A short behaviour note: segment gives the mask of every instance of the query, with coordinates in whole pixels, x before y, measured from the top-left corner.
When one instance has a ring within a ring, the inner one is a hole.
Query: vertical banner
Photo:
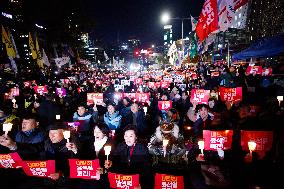
[[[219,91],[221,100],[225,102],[227,101],[230,102],[242,101],[242,87],[232,88],[219,87]]]
[[[210,90],[198,89],[192,89],[191,91],[191,95],[190,100],[192,104],[194,102],[192,101],[197,101],[199,105],[200,104],[208,104],[208,100],[210,96]]]
[[[139,186],[139,176],[138,174],[134,175],[125,175],[113,173],[109,172],[108,174],[108,178],[110,183],[110,187],[112,188],[121,189],[134,189],[134,188]]]
[[[17,152],[16,153],[4,154],[0,154],[0,168],[17,168],[21,167],[21,163],[22,161],[20,157]]]
[[[246,131],[242,130],[241,133],[241,145],[243,150],[249,151],[248,144],[249,141],[252,141],[256,143],[256,147],[255,152],[258,153],[264,153],[268,151],[272,148],[273,138],[273,132],[271,131]]]
[[[98,159],[94,160],[83,160],[73,159],[69,159],[70,174],[70,178],[75,178],[88,179],[92,179],[99,180],[101,175],[97,174],[97,169],[100,168],[99,161]]]
[[[204,149],[207,150],[211,150],[215,151],[218,149],[226,150],[231,149],[232,140],[233,132],[232,130],[213,131],[207,130],[203,130],[204,145]]]
[[[162,174],[157,173],[155,176],[155,188],[153,189],[184,189],[184,181],[183,176],[177,176]]]
[[[103,103],[103,93],[87,93],[87,105],[94,104]]]
[[[172,101],[171,100],[169,101],[158,101],[158,106],[159,110],[166,110],[167,111],[172,108]]]
[[[30,176],[43,177],[48,177],[52,174],[55,173],[55,160],[50,160],[46,161],[23,161],[22,166],[23,169],[26,174],[26,175]]]

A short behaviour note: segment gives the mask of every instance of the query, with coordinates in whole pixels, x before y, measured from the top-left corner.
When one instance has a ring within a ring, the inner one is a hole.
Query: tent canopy
[[[283,52],[284,52],[284,33],[280,33],[282,34],[276,36],[265,38],[263,38],[251,44],[251,46],[244,50],[238,53],[232,55],[233,60],[242,60],[250,58],[259,58],[270,57],[275,56]]]

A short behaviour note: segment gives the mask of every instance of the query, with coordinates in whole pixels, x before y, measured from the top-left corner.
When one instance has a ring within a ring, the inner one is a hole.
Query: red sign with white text
[[[4,154],[0,154],[0,168],[17,168],[21,167],[21,163],[22,161],[20,157],[17,152],[16,153]]]
[[[158,101],[158,106],[159,110],[166,110],[166,111],[172,108],[172,101],[171,100],[169,101]]]
[[[69,159],[70,174],[70,178],[75,178],[88,179],[92,179],[99,180],[101,175],[97,174],[97,169],[100,168],[99,161],[98,159],[94,160],[83,160],[73,159]]]
[[[191,96],[190,100],[192,104],[195,101],[199,103],[197,104],[208,104],[208,100],[210,96],[210,90],[198,89],[192,89],[191,92]]]
[[[127,97],[132,100],[135,99],[136,99],[136,93],[123,93],[123,97]]]
[[[170,82],[168,81],[161,81],[160,86],[162,88],[169,88],[170,84]]]
[[[134,84],[139,85],[143,84],[143,79],[141,78],[137,78],[135,79],[134,80]]]
[[[148,82],[147,84],[148,88],[153,88],[151,89],[155,88],[155,82]]]
[[[121,189],[134,189],[134,188],[139,186],[139,174],[133,175],[125,175],[113,173],[109,172],[108,174],[108,178],[110,183],[110,187],[112,188]]]
[[[184,189],[184,180],[183,176],[177,176],[162,174],[157,173],[155,176],[155,188],[153,189]]]
[[[144,103],[149,101],[150,94],[148,93],[136,93],[135,99],[137,100],[135,101],[142,102]]]
[[[272,68],[263,68],[262,71],[262,76],[271,76],[272,74]]]
[[[23,161],[22,166],[23,169],[25,173],[29,176],[45,177],[49,177],[51,174],[55,173],[55,160],[49,160],[47,161]]]
[[[93,104],[103,103],[103,93],[87,93],[87,103],[88,105]]]
[[[270,150],[272,146],[273,140],[273,132],[271,131],[246,131],[242,130],[241,133],[241,145],[243,150],[249,151],[248,144],[249,141],[252,141],[256,143],[256,147],[255,152],[260,153],[266,152]]]
[[[34,86],[34,89],[37,94],[49,93],[48,92],[47,87],[45,86]]]
[[[213,131],[207,130],[203,130],[204,145],[204,149],[207,150],[211,150],[215,151],[218,149],[226,150],[231,148],[233,132],[232,130]]]
[[[219,91],[221,100],[225,102],[226,101],[232,102],[241,101],[242,99],[242,87],[232,88],[219,87]]]
[[[246,73],[247,75],[252,74],[257,74],[261,75],[262,73],[262,67],[260,66],[248,66],[246,70]]]

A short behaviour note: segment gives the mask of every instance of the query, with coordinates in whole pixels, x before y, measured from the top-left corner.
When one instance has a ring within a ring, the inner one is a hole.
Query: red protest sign
[[[150,76],[148,75],[144,75],[143,78],[143,80],[150,80]]]
[[[114,94],[114,98],[117,100],[119,100],[123,98],[123,93],[121,93],[115,92]]]
[[[103,103],[103,93],[87,93],[87,105],[94,104]]]
[[[183,176],[177,176],[162,174],[157,173],[155,176],[155,188],[153,189],[184,189],[184,181]]]
[[[139,174],[133,175],[125,175],[113,173],[109,172],[108,174],[108,178],[110,183],[110,187],[112,188],[121,189],[134,189],[134,188],[139,186]]]
[[[25,82],[24,83],[24,87],[30,87],[32,85],[31,82],[32,81],[27,81]]]
[[[171,100],[169,101],[158,101],[158,106],[159,110],[166,110],[166,111],[172,108],[172,101]]]
[[[260,74],[261,76],[262,72],[262,67],[260,66],[248,66],[246,70],[246,73],[247,75],[252,74]]]
[[[147,84],[148,88],[153,88],[151,89],[155,88],[155,82],[148,82]]]
[[[148,93],[134,93],[137,95],[135,97],[136,101],[140,102],[144,102],[144,103],[149,101],[150,94]]]
[[[70,174],[70,178],[75,178],[88,179],[92,179],[99,180],[101,175],[97,174],[97,169],[100,167],[98,159],[94,160],[83,160],[73,159],[69,159]]]
[[[143,84],[143,79],[141,78],[135,78],[134,80],[134,84],[139,85]]]
[[[170,84],[170,82],[168,81],[161,81],[160,86],[162,88],[169,88]]]
[[[273,132],[271,131],[246,131],[242,130],[241,133],[241,145],[243,150],[249,151],[248,144],[248,142],[252,141],[256,143],[256,147],[255,151],[258,153],[263,153],[270,150],[272,146],[273,138]]]
[[[195,101],[199,103],[197,104],[208,104],[208,100],[210,96],[210,90],[198,89],[192,89],[191,92],[191,96],[190,100],[192,104]]]
[[[272,68],[263,68],[262,71],[262,76],[271,76],[272,74]]]
[[[55,173],[55,160],[49,160],[47,161],[23,161],[22,163],[22,167],[25,173],[29,176],[45,177],[49,177],[51,174]]]
[[[231,148],[233,132],[232,130],[213,131],[207,130],[203,130],[204,145],[204,149],[207,150],[212,150],[216,151],[218,149],[226,150]]]
[[[17,168],[21,167],[22,160],[18,154],[17,151],[16,153],[4,154],[0,154],[0,168]]]
[[[214,71],[216,72],[211,72],[211,76],[213,77],[217,77],[221,74],[217,71],[218,72]]]
[[[97,86],[101,86],[103,82],[99,80],[97,80],[96,83]]]
[[[155,87],[158,88],[161,86],[161,82],[155,82]]]
[[[39,94],[48,93],[47,87],[45,86],[34,86],[35,93]]]
[[[136,99],[136,93],[123,93],[123,97],[127,97],[132,100],[135,99]]]
[[[241,101],[242,99],[242,87],[232,88],[219,87],[219,91],[221,100],[223,101],[227,101],[232,102]]]

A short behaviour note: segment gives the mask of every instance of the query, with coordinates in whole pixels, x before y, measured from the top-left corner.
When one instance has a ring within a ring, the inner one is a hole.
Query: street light
[[[170,16],[169,13],[163,13],[161,17],[162,24],[163,22],[164,24],[168,22],[170,20]]]

